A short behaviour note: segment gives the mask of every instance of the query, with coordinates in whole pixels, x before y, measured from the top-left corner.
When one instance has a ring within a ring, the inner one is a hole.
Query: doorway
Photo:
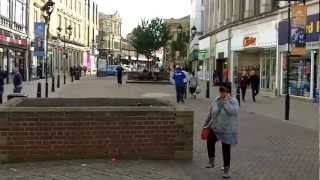
[[[276,74],[276,51],[272,49],[268,50],[266,50],[261,54],[260,63],[260,71],[261,85],[261,89],[263,89],[267,91],[271,91],[276,88],[275,87],[276,79],[275,80]]]

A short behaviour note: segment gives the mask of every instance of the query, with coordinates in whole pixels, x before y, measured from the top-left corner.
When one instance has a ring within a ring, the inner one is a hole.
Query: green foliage
[[[152,57],[156,51],[165,46],[170,38],[169,31],[167,24],[163,22],[163,20],[159,18],[155,18],[150,21],[142,20],[141,24],[139,25],[135,28],[134,29],[131,34],[132,35],[129,41],[139,54],[144,54],[148,59]]]

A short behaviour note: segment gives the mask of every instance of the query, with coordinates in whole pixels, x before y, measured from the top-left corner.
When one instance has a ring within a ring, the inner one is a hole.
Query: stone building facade
[[[49,57],[48,68],[50,75],[55,75],[60,74],[64,71],[69,71],[70,67],[75,66],[87,66],[89,71],[95,72],[95,53],[96,37],[98,33],[98,6],[93,0],[59,0],[55,2],[55,8],[51,16],[50,25],[49,54],[48,52]],[[41,0],[31,0],[30,3],[29,14],[30,40],[34,41],[34,22],[43,22],[40,9],[45,2]],[[31,55],[32,63],[30,69],[32,78],[36,78],[43,77],[44,64],[41,57],[35,57]],[[59,40],[58,33],[58,28],[61,28],[61,35]],[[69,26],[72,28],[71,33],[67,30]]]

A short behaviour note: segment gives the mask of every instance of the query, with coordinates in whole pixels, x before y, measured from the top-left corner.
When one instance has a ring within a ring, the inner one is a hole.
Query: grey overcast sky
[[[121,17],[123,22],[122,29],[122,35],[125,36],[132,31],[133,28],[137,26],[138,23],[140,23],[142,18],[150,19],[155,17],[168,18],[178,18],[183,17],[190,14],[190,0],[95,0],[96,3],[98,3],[99,12],[101,12],[109,14],[114,13],[118,11]]]

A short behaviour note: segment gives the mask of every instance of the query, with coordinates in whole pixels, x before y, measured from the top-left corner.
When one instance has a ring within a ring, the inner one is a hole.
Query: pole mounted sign
[[[301,4],[297,4],[292,7],[291,24],[291,55],[296,56],[304,56],[306,52],[306,34],[307,14],[307,9],[305,5]]]
[[[45,23],[41,22],[37,22],[34,24],[35,30],[35,43],[34,52],[34,56],[43,57],[45,56],[45,28]]]

